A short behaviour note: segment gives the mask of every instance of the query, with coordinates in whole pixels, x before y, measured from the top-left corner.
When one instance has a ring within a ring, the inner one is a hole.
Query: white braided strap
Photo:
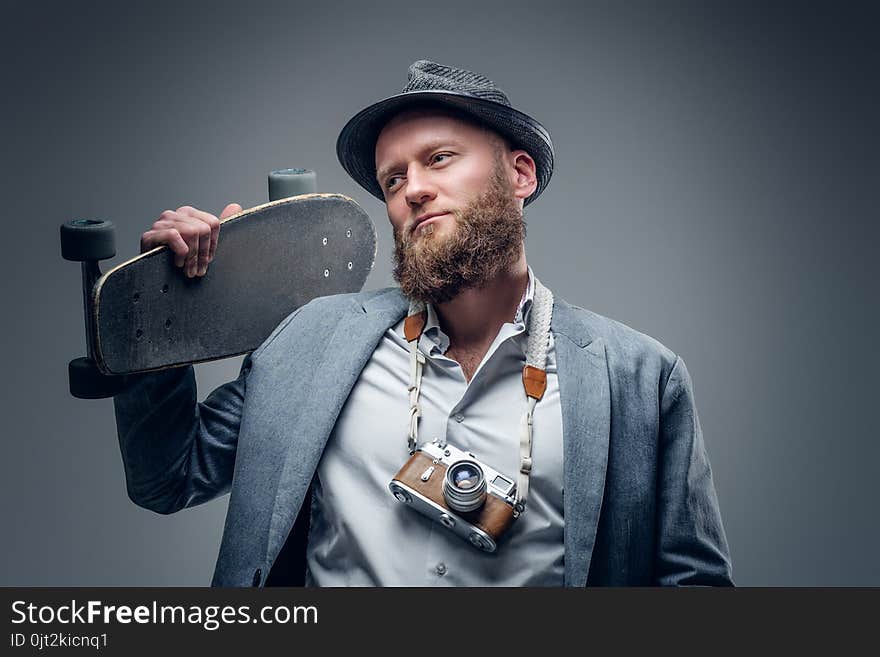
[[[552,317],[553,301],[553,293],[541,284],[539,280],[535,277],[535,288],[531,312],[537,315],[529,317],[529,332],[526,356],[526,365],[539,369],[544,370],[546,366],[546,358],[549,347],[550,326]]]
[[[418,350],[419,335],[409,342],[410,350],[410,384],[408,390],[409,394],[410,408],[408,435],[407,443],[410,454],[415,453],[418,443],[418,424],[421,413],[419,403],[420,389],[425,358]],[[417,315],[425,311],[424,303],[416,301],[410,301],[408,316]]]
[[[530,474],[532,466],[531,451],[533,424],[533,414],[537,399],[527,396],[528,408],[521,421],[520,444],[520,469],[517,476],[516,501],[514,507],[514,517],[518,517],[525,509],[526,500],[528,496]]]
[[[549,345],[553,303],[553,293],[539,282],[535,277],[535,289],[529,321],[529,331],[526,356],[526,366],[540,370],[545,377]],[[526,388],[527,409],[523,416],[520,435],[520,469],[517,476],[516,501],[514,507],[514,517],[518,517],[525,509],[529,488],[529,482],[532,465],[533,414],[539,397],[543,395],[543,386],[536,397],[531,396]]]
[[[419,352],[417,347],[418,339],[410,341],[411,367],[411,372],[409,392],[410,410],[408,437],[407,443],[411,455],[414,453],[418,444],[418,422],[421,415],[419,403],[420,390],[423,368],[425,361],[425,357]]]

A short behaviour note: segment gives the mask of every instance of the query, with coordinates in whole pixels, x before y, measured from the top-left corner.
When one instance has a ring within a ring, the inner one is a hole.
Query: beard
[[[487,190],[462,209],[448,211],[455,219],[455,225],[449,235],[434,234],[433,224],[426,225],[418,237],[406,228],[402,231],[395,229],[394,268],[393,275],[407,298],[435,305],[451,300],[463,290],[483,287],[518,260],[526,229],[523,213],[512,193],[512,188],[500,165],[497,161]]]

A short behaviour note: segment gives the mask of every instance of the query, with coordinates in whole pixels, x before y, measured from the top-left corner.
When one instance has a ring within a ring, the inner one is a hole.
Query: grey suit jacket
[[[142,375],[114,401],[129,496],[137,504],[160,513],[171,513],[231,492],[213,584],[221,586],[263,585],[287,540],[305,542],[293,524],[311,505],[304,504],[317,466],[341,408],[383,333],[403,317],[408,303],[396,287],[373,292],[318,298],[290,315],[258,349],[244,359],[239,378],[216,389],[199,404],[192,367]],[[556,299],[552,320],[563,418],[565,585],[732,585],[729,553],[695,405],[690,377],[683,361],[660,343],[617,322]],[[301,553],[293,570],[301,574],[305,564]]]

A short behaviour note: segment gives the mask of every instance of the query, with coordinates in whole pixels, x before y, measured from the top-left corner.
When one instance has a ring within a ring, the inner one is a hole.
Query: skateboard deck
[[[112,268],[98,279],[93,292],[95,361],[103,374],[125,374],[161,369],[244,354],[257,348],[286,316],[315,297],[360,291],[375,260],[377,241],[375,226],[362,208],[353,200],[340,194],[309,194],[263,204],[222,220],[215,256],[203,277],[187,278],[183,268],[174,266],[174,254],[163,245]]]

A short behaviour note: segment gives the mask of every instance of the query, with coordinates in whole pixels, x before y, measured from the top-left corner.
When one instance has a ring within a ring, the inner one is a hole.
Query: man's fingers
[[[195,277],[197,272],[198,254],[197,252],[188,254],[185,263],[185,272],[186,276],[190,278]]]
[[[211,229],[219,228],[219,219],[211,214],[190,206],[185,206],[178,209],[178,213],[185,217],[192,217],[206,223]]]
[[[194,217],[206,223],[210,228],[210,237],[208,245],[207,263],[213,261],[219,236],[220,226],[221,220],[236,213],[241,211],[241,206],[237,204],[228,204],[221,214],[219,218],[206,212],[188,206],[178,209],[186,215]],[[202,267],[200,266],[201,275],[203,275]]]
[[[142,253],[158,246],[166,245],[171,249],[175,256],[175,266],[182,267],[189,252],[189,247],[178,231],[172,228],[158,230],[154,229],[149,231],[142,236],[141,243],[141,251]]]
[[[175,255],[175,265],[183,268],[188,277],[201,276],[206,275],[208,264],[213,260],[218,242],[221,218],[226,218],[242,211],[241,205],[231,202],[224,209],[219,218],[209,213],[190,206],[182,206],[175,210],[164,210],[151,228],[141,237],[141,252],[162,245],[168,245]]]
[[[210,243],[209,236],[213,226],[219,230],[219,220],[208,213],[191,206],[181,206],[174,214],[174,219],[179,231],[189,247],[185,263],[185,272],[188,277],[201,276],[207,268],[207,253],[203,254],[199,251],[203,235],[206,250]]]
[[[197,273],[198,276],[204,276],[206,273],[209,261],[210,250],[212,242],[212,235],[213,231],[199,234]]]
[[[210,234],[209,245],[209,249],[207,261],[209,263],[213,261],[215,254],[217,245],[219,238],[219,228],[216,230],[212,230]]]
[[[242,211],[242,206],[236,203],[230,203],[223,210],[220,215],[221,220],[238,213]]]
[[[196,229],[190,226],[185,237],[189,250],[185,264],[185,272],[188,277],[193,277],[197,274],[198,262],[199,235]]]
[[[187,277],[192,278],[196,276],[197,270],[197,262],[198,258],[197,254],[192,254],[187,257],[185,264],[185,273]]]

